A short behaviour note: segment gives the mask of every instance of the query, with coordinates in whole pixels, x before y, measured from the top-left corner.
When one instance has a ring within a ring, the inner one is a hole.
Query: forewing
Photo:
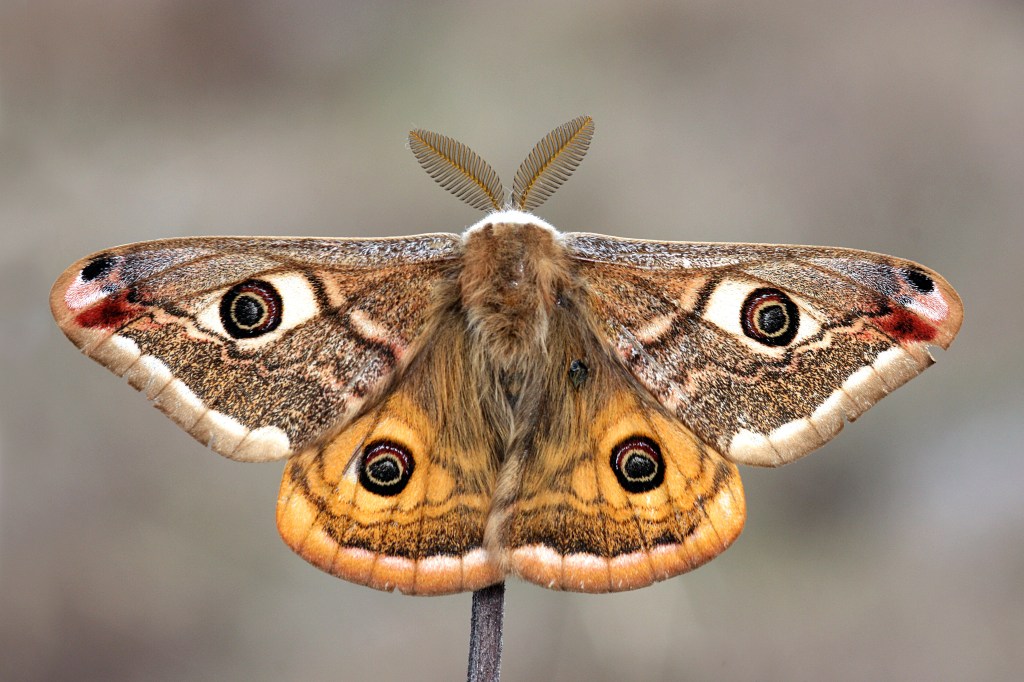
[[[443,279],[462,249],[457,236],[441,234],[382,240],[216,238],[175,239],[133,244],[97,253],[72,265],[54,284],[49,301],[59,327],[82,351],[127,380],[197,439],[223,455],[242,460],[276,459],[298,451],[341,428],[378,395],[415,351],[431,307],[432,288]],[[264,327],[246,325],[263,319]]]
[[[933,363],[928,346],[948,347],[960,327],[963,306],[956,292],[938,273],[910,261],[856,250],[779,245],[662,243],[570,233],[564,240],[576,262],[604,336],[636,379],[702,439],[736,462],[773,466],[797,459],[825,442],[874,403]]]

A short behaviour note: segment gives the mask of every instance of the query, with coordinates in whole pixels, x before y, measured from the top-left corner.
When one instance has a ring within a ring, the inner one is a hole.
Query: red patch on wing
[[[107,298],[90,307],[75,317],[78,326],[92,328],[119,328],[137,318],[144,312],[145,307],[128,302],[129,291],[120,292],[116,297]]]
[[[892,310],[889,314],[874,319],[873,323],[893,338],[902,341],[927,342],[933,340],[937,334],[937,328],[920,317],[905,309],[900,308]]]

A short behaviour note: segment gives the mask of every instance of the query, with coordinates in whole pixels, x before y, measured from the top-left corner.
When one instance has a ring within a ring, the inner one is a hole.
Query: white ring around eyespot
[[[762,353],[781,354],[788,348],[811,337],[820,331],[820,325],[816,317],[814,309],[802,299],[788,292],[784,292],[795,304],[798,311],[797,332],[792,341],[785,346],[769,346],[748,337],[743,330],[741,321],[742,309],[747,298],[755,289],[765,288],[766,284],[740,279],[725,279],[716,286],[704,308],[703,319],[731,334],[749,347]]]
[[[235,339],[225,330],[220,314],[221,299],[231,288],[227,287],[213,294],[208,300],[207,306],[199,312],[196,318],[200,326],[221,336],[235,341],[241,349],[252,350],[260,347],[279,338],[283,333],[307,321],[319,313],[319,306],[315,292],[306,277],[298,273],[281,273],[268,276],[255,278],[269,283],[275,288],[282,301],[282,319],[277,328],[270,332],[250,339]]]

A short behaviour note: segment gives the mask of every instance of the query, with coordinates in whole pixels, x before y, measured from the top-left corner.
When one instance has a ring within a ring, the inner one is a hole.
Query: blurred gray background
[[[203,449],[115,376],[77,353],[51,321],[46,298],[53,279],[76,258],[113,245],[159,237],[222,234],[365,236],[460,230],[479,217],[427,179],[405,147],[406,130],[420,125],[468,142],[510,181],[517,163],[549,128],[584,112],[598,125],[590,154],[575,176],[539,213],[559,228],[662,239],[831,244],[896,254],[935,267],[959,289],[967,308],[962,334],[938,365],[890,397],[816,454],[781,470],[743,469],[750,519],[736,546],[698,571],[634,593],[592,596],[554,593],[515,581],[509,584],[504,669],[506,680],[731,679],[1019,679],[1024,663],[1024,503],[1021,275],[1024,197],[1024,6],[1004,0],[913,2],[529,2],[300,2],[176,0],[65,2],[0,1],[0,401],[0,678],[169,680],[454,680],[464,676],[470,597],[414,598],[375,592],[320,573],[292,554],[277,537],[273,516],[281,464],[235,464]]]

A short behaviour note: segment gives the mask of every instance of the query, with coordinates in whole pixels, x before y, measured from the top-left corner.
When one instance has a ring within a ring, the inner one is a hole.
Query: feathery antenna
[[[419,163],[430,176],[444,188],[475,208],[483,211],[503,209],[505,192],[497,173],[480,157],[467,146],[449,137],[428,131],[417,129],[409,132],[409,144]]]
[[[590,116],[580,116],[554,129],[538,142],[519,168],[515,176],[512,198],[505,204],[505,191],[497,174],[488,163],[464,144],[452,138],[421,129],[412,130],[409,134],[409,145],[420,164],[435,181],[468,204],[482,211],[498,211],[510,207],[531,212],[549,198],[574,172],[587,152],[594,130],[594,122]]]
[[[539,206],[570,177],[582,160],[588,149],[594,130],[594,120],[588,116],[580,116],[554,129],[537,144],[520,166],[516,174],[513,186],[512,204],[523,211],[531,211]]]

